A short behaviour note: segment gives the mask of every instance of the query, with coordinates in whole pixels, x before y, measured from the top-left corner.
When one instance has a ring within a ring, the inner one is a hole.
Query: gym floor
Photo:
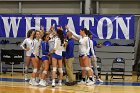
[[[114,79],[110,81],[105,81],[105,76],[102,76],[102,80],[104,80],[104,83],[100,84],[96,83],[95,85],[91,86],[82,85],[68,86],[64,85],[60,87],[58,86],[57,86],[54,88],[50,87],[52,86],[50,85],[46,87],[34,86],[30,86],[27,81],[26,83],[24,80],[24,76],[20,73],[14,72],[13,76],[10,75],[12,74],[8,72],[7,74],[1,74],[0,77],[0,93],[140,93],[140,82],[137,82],[137,77],[136,75],[130,76],[125,76],[125,80],[124,81],[121,79]],[[109,78],[110,80],[110,75]]]

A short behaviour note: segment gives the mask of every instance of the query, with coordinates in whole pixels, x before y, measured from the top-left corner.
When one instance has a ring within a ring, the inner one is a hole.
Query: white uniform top
[[[26,56],[31,56],[33,43],[33,40],[29,38],[26,38],[20,46],[22,49],[25,49],[24,45],[26,44],[26,47],[29,48],[29,51],[26,51]]]
[[[79,41],[79,54],[82,55],[89,55],[90,47],[90,41],[89,37],[85,36],[86,37],[81,37]]]
[[[49,47],[49,52],[51,52],[54,48],[55,38],[57,37],[53,37],[48,41]]]
[[[64,51],[64,47],[62,46],[61,41],[57,36],[55,39],[54,47],[55,51],[56,49],[55,54],[62,56],[62,51]]]
[[[73,36],[79,39],[79,55],[89,55],[90,49],[90,41],[89,37],[86,36],[84,37],[81,36],[76,34],[74,31],[70,31],[73,33]]]
[[[90,40],[90,46],[91,52],[94,58],[95,56],[96,58],[95,52],[93,48],[93,42],[94,41]]]
[[[37,56],[40,56],[40,52],[41,44],[41,39],[37,40],[38,39],[34,39],[33,42],[33,48],[31,49],[33,49],[32,53]]]

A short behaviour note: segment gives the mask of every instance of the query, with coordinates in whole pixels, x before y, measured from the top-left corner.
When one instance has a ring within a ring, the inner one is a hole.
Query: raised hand
[[[68,30],[69,29],[67,25],[64,27]]]
[[[44,26],[41,26],[40,28],[43,32],[44,30]]]
[[[51,26],[50,29],[52,32],[54,30],[54,26]]]

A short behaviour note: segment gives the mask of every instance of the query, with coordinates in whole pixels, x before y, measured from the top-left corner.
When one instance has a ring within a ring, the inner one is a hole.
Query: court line
[[[94,85],[110,85],[123,86],[140,86],[140,82],[112,82],[108,81],[110,82],[97,83]],[[24,79],[10,78],[0,78],[0,81],[11,82],[29,82],[24,80]]]

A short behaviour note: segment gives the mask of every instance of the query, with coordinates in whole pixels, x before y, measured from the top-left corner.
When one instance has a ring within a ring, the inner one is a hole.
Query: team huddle
[[[36,86],[40,85],[41,86],[46,86],[49,84],[50,80],[50,75],[51,77],[51,83],[52,87],[53,87],[57,86],[55,85],[62,86],[63,74],[63,65],[66,69],[66,74],[68,78],[67,82],[65,84],[69,86],[77,84],[73,71],[74,53],[74,41],[78,41],[79,51],[79,62],[82,72],[82,79],[78,84],[80,84],[93,85],[96,81],[100,82],[104,82],[99,78],[97,67],[97,62],[96,56],[94,51],[94,47],[92,39],[92,33],[85,28],[84,28],[80,30],[80,35],[78,35],[67,26],[66,25],[65,30],[60,26],[55,29],[52,25],[49,31],[44,31],[44,27],[41,27],[41,30],[29,30],[27,33],[27,37],[20,46],[26,51],[26,57],[25,62],[26,60],[25,69],[25,80],[28,80],[27,73],[28,75],[28,69],[31,61],[33,70],[29,84]],[[59,78],[57,83],[56,85],[57,71],[59,74]],[[94,75],[96,76],[96,80],[94,79]]]

